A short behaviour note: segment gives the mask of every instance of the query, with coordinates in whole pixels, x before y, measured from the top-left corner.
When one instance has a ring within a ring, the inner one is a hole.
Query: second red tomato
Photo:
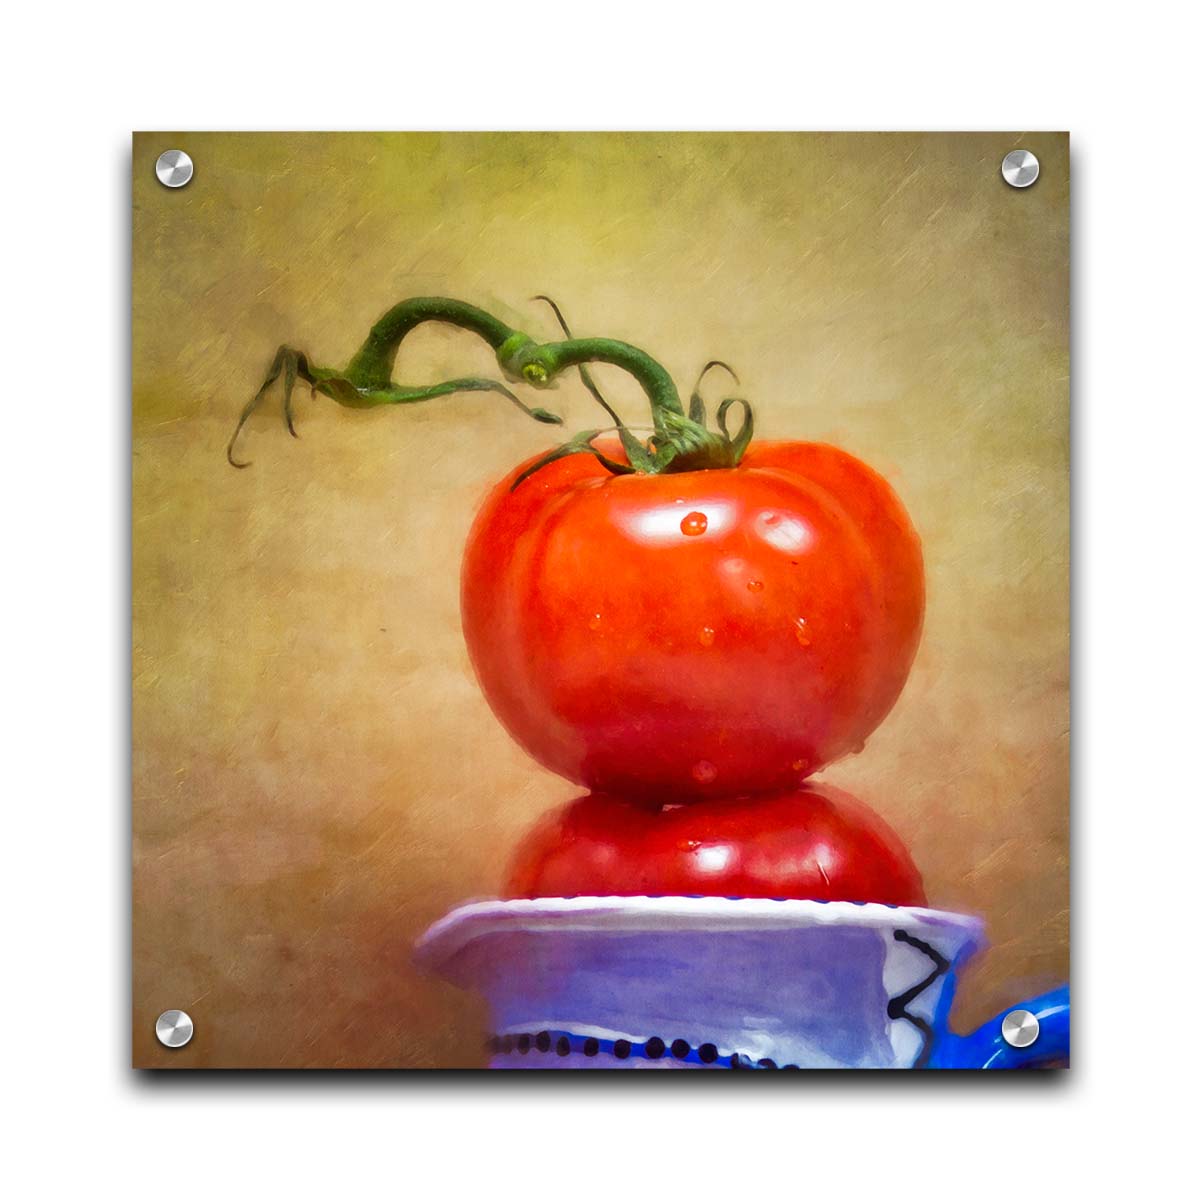
[[[901,840],[879,816],[845,792],[827,785],[810,785],[792,792],[741,799],[715,799],[656,811],[605,796],[588,795],[546,816],[519,846],[510,869],[505,895],[511,898],[589,895],[696,895],[863,902],[925,906],[922,880]]]

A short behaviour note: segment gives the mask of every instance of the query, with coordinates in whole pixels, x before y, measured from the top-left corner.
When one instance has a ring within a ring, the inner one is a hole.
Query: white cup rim
[[[781,933],[818,925],[902,930],[915,936],[936,932],[950,935],[961,945],[957,957],[964,958],[982,945],[983,922],[977,917],[942,910],[862,902],[697,896],[577,896],[477,901],[460,906],[433,924],[414,946],[414,960],[423,968],[441,974],[469,944],[494,934],[514,932],[588,934],[701,932],[776,931]]]

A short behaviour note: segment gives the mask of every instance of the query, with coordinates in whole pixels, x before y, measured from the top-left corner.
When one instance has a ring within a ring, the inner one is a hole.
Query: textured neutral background
[[[410,969],[410,944],[426,924],[459,901],[495,892],[507,853],[538,814],[576,793],[512,746],[475,687],[458,626],[457,563],[474,506],[494,478],[554,436],[493,397],[461,397],[408,409],[353,414],[325,400],[299,402],[302,441],[286,436],[276,402],[253,421],[243,448],[255,467],[234,473],[222,454],[234,420],[281,341],[300,346],[321,364],[343,365],[380,311],[409,294],[443,293],[480,303],[535,333],[554,329],[530,295],[550,291],[580,332],[630,339],[657,355],[685,386],[708,356],[736,364],[764,435],[834,441],[881,469],[901,494],[925,543],[929,591],[925,638],[906,692],[862,754],[824,773],[875,805],[910,844],[934,904],[985,915],[993,945],[964,975],[957,1012],[961,1027],[1065,977],[1068,969],[1068,347],[1068,143],[1065,134],[733,135],[272,135],[167,133],[134,137],[133,392],[133,1061],[146,1066],[469,1066],[481,1063],[482,1004]],[[427,326],[405,343],[397,378],[415,383],[495,369],[489,350],[468,335]],[[172,1055],[153,1041],[153,1018],[165,1007],[185,1007],[198,1022],[194,1044]],[[1002,184],[997,165],[1018,144],[1039,154],[1043,177],[1023,193]],[[158,152],[179,144],[197,161],[193,183],[172,193],[152,172]],[[549,397],[576,429],[592,422],[592,401],[575,381]],[[638,392],[598,371],[614,397],[636,411]]]

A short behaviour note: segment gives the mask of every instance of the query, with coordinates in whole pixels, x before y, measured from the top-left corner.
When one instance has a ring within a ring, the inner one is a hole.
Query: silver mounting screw
[[[194,1026],[191,1018],[184,1010],[165,1010],[157,1019],[155,1029],[156,1035],[161,1044],[168,1048],[175,1049],[181,1048],[189,1043],[193,1036]]]
[[[1030,186],[1039,178],[1040,164],[1036,156],[1028,150],[1020,149],[1009,152],[1004,158],[1001,165],[1001,172],[1006,182],[1014,188],[1025,188]]]
[[[179,188],[184,186],[192,179],[194,168],[192,160],[188,154],[180,150],[169,150],[162,153],[157,160],[155,170],[160,183],[169,188]]]
[[[1040,1031],[1040,1025],[1036,1016],[1028,1010],[1019,1009],[1009,1012],[1003,1019],[1001,1032],[1006,1044],[1019,1049],[1025,1048],[1036,1042]]]

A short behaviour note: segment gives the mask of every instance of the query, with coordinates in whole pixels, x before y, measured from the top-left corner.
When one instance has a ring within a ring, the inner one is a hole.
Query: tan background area
[[[625,338],[656,354],[685,388],[710,356],[737,366],[763,436],[834,441],[880,469],[900,492],[925,543],[929,593],[925,636],[907,691],[862,754],[824,773],[875,805],[910,844],[933,904],[986,916],[993,945],[963,976],[956,1019],[960,1029],[1066,977],[1068,966],[1068,143],[1065,135],[140,135],[134,138],[133,483],[134,1063],[146,1066],[470,1066],[482,1063],[483,1003],[414,973],[408,955],[419,931],[456,903],[496,892],[507,854],[537,815],[577,793],[511,744],[476,689],[458,625],[458,562],[474,507],[492,480],[555,437],[493,396],[468,396],[364,414],[301,395],[298,442],[285,434],[276,397],[251,424],[243,448],[254,468],[233,472],[223,446],[279,342],[300,346],[322,365],[343,366],[380,312],[409,294],[448,294],[486,306],[537,336],[556,332],[533,293],[554,294],[579,334]],[[403,346],[396,378],[410,384],[497,370],[488,348],[464,333],[424,326]],[[198,1024],[194,1043],[174,1054],[154,1042],[153,1018],[166,1007],[186,1008]],[[1020,144],[1040,156],[1043,177],[1027,191],[1009,189],[997,173],[1002,154]],[[195,180],[177,192],[156,183],[155,156],[176,145],[194,156]],[[575,379],[547,397],[575,430],[596,424],[593,403]],[[628,415],[641,411],[637,388],[602,368],[598,374]]]

